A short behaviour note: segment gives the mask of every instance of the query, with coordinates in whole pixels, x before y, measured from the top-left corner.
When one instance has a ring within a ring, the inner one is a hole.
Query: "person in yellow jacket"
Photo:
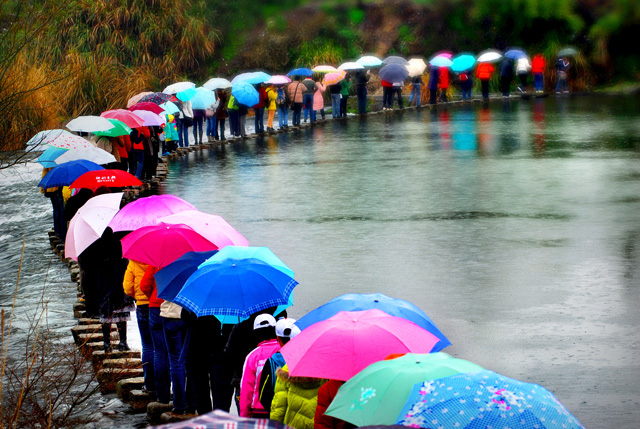
[[[273,127],[273,122],[277,106],[276,107],[277,92],[272,84],[267,88],[266,92],[268,99],[266,108],[268,112],[267,131],[275,131]]]
[[[149,299],[145,293],[140,288],[141,281],[149,265],[134,260],[130,260],[125,273],[123,283],[124,292],[128,295],[135,298],[137,307],[136,311],[137,321],[141,339],[142,349],[142,359],[145,387],[143,390],[147,392],[155,392],[156,386],[154,368],[154,352],[149,320]]]
[[[294,377],[289,375],[288,367],[285,363],[284,367],[277,369],[276,373],[277,378],[274,395],[271,405],[270,419],[284,423],[296,429],[314,429],[314,421],[317,404],[318,390],[327,380],[308,377]]]

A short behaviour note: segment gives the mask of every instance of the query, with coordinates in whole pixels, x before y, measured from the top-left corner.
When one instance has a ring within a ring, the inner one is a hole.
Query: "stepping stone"
[[[128,393],[126,402],[127,402],[132,406],[134,410],[139,411],[143,411],[147,410],[148,405],[156,400],[156,396],[155,393],[147,393],[140,389],[134,389]]]
[[[94,324],[90,325],[85,323],[84,325],[77,325],[71,328],[72,335],[76,344],[77,345],[81,345],[83,340],[81,340],[80,335],[85,334],[90,334],[101,333],[101,324]]]
[[[141,360],[141,352],[137,351],[119,351],[105,352],[102,347],[101,349],[93,351],[91,355],[91,360],[94,368],[96,372],[103,368],[103,362],[107,360],[128,359],[132,359]]]
[[[112,393],[116,392],[116,385],[118,381],[129,378],[140,377],[144,376],[142,368],[103,368],[97,372],[96,376],[102,393]]]
[[[128,402],[131,396],[131,392],[137,390],[141,391],[144,386],[144,377],[136,377],[132,378],[128,378],[120,380],[116,384],[116,393],[118,397],[124,402]]]

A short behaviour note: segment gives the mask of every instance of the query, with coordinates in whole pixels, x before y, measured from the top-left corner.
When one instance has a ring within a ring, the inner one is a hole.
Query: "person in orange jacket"
[[[537,93],[543,93],[543,77],[546,64],[544,58],[541,53],[537,53],[534,57],[532,61],[532,71],[534,78],[534,83],[535,89]]]
[[[495,68],[492,64],[488,63],[479,63],[479,64],[476,70],[476,76],[481,82],[482,94],[483,100],[488,101],[489,97],[489,81],[492,75],[495,70]]]

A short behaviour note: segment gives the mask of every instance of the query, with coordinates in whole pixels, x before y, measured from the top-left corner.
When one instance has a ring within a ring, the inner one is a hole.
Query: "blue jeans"
[[[358,106],[359,113],[362,114],[366,113],[367,107],[367,90],[366,86],[358,86],[357,88]]]
[[[538,91],[542,91],[543,89],[543,74],[541,73],[535,73],[534,76],[534,82],[535,90]]]
[[[155,374],[156,392],[158,402],[168,404],[170,401],[170,384],[169,361],[167,348],[164,334],[162,317],[160,315],[160,307],[149,307],[149,324],[153,346],[153,366]]]
[[[64,217],[64,199],[61,188],[51,193],[46,194],[51,200],[53,211],[53,221],[54,231],[58,236],[63,243],[66,239],[67,223]]]
[[[415,97],[416,100],[416,105],[419,106],[421,105],[421,85],[419,84],[412,84],[412,89],[409,101],[410,106],[413,101]]]
[[[288,126],[288,110],[289,112],[288,106],[284,105],[281,105],[277,107],[278,114],[279,126],[281,128]]]
[[[304,94],[303,96],[304,112],[304,118],[306,121],[308,117],[309,118],[311,122],[315,122],[315,111],[313,110],[313,106],[314,98],[313,94]]]
[[[255,116],[255,132],[258,133],[264,132],[264,108],[256,108],[255,110],[254,108]]]
[[[137,163],[135,176],[139,179],[143,178],[142,177],[142,174],[144,162],[144,150],[133,149],[133,153],[134,152]]]
[[[229,110],[229,124],[230,134],[233,136],[239,136],[241,135],[240,130],[240,116],[238,110],[230,109]],[[216,138],[217,136],[217,131],[216,133]]]
[[[141,339],[142,351],[142,362],[144,377],[144,382],[146,390],[155,391],[156,389],[156,385],[154,367],[154,350],[149,321],[149,305],[137,305],[136,313],[137,321]]]
[[[471,88],[467,88],[469,89],[462,89],[462,99],[465,100],[470,100],[471,98]]]
[[[163,318],[163,324],[165,339],[169,357],[171,382],[173,386],[173,398],[174,408],[179,411],[195,409],[195,399],[191,392],[187,392],[187,377],[186,352],[182,353],[184,347],[187,334],[187,323],[181,319]]]
[[[341,116],[340,113],[340,103],[341,95],[339,94],[331,94],[332,108],[332,116],[333,118],[337,118]]]
[[[188,128],[184,123],[183,118],[178,118],[176,121],[178,130],[179,142],[179,146],[182,147],[189,147]]]
[[[216,117],[212,116],[207,118],[206,135],[210,137],[214,137],[216,134],[217,128]]]

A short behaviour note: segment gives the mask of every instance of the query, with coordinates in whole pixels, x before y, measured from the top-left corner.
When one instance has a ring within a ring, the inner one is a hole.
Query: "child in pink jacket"
[[[279,351],[280,346],[276,338],[275,326],[276,322],[275,318],[269,314],[262,314],[257,316],[254,322],[254,334],[262,340],[255,349],[247,355],[244,365],[240,391],[240,417],[269,418],[269,410],[264,409],[259,400],[259,383],[263,367],[265,363],[275,352]]]
[[[323,95],[327,87],[320,82],[316,82],[318,89],[314,94],[313,110],[320,113],[322,119],[324,120],[325,118],[324,103],[324,99]]]

